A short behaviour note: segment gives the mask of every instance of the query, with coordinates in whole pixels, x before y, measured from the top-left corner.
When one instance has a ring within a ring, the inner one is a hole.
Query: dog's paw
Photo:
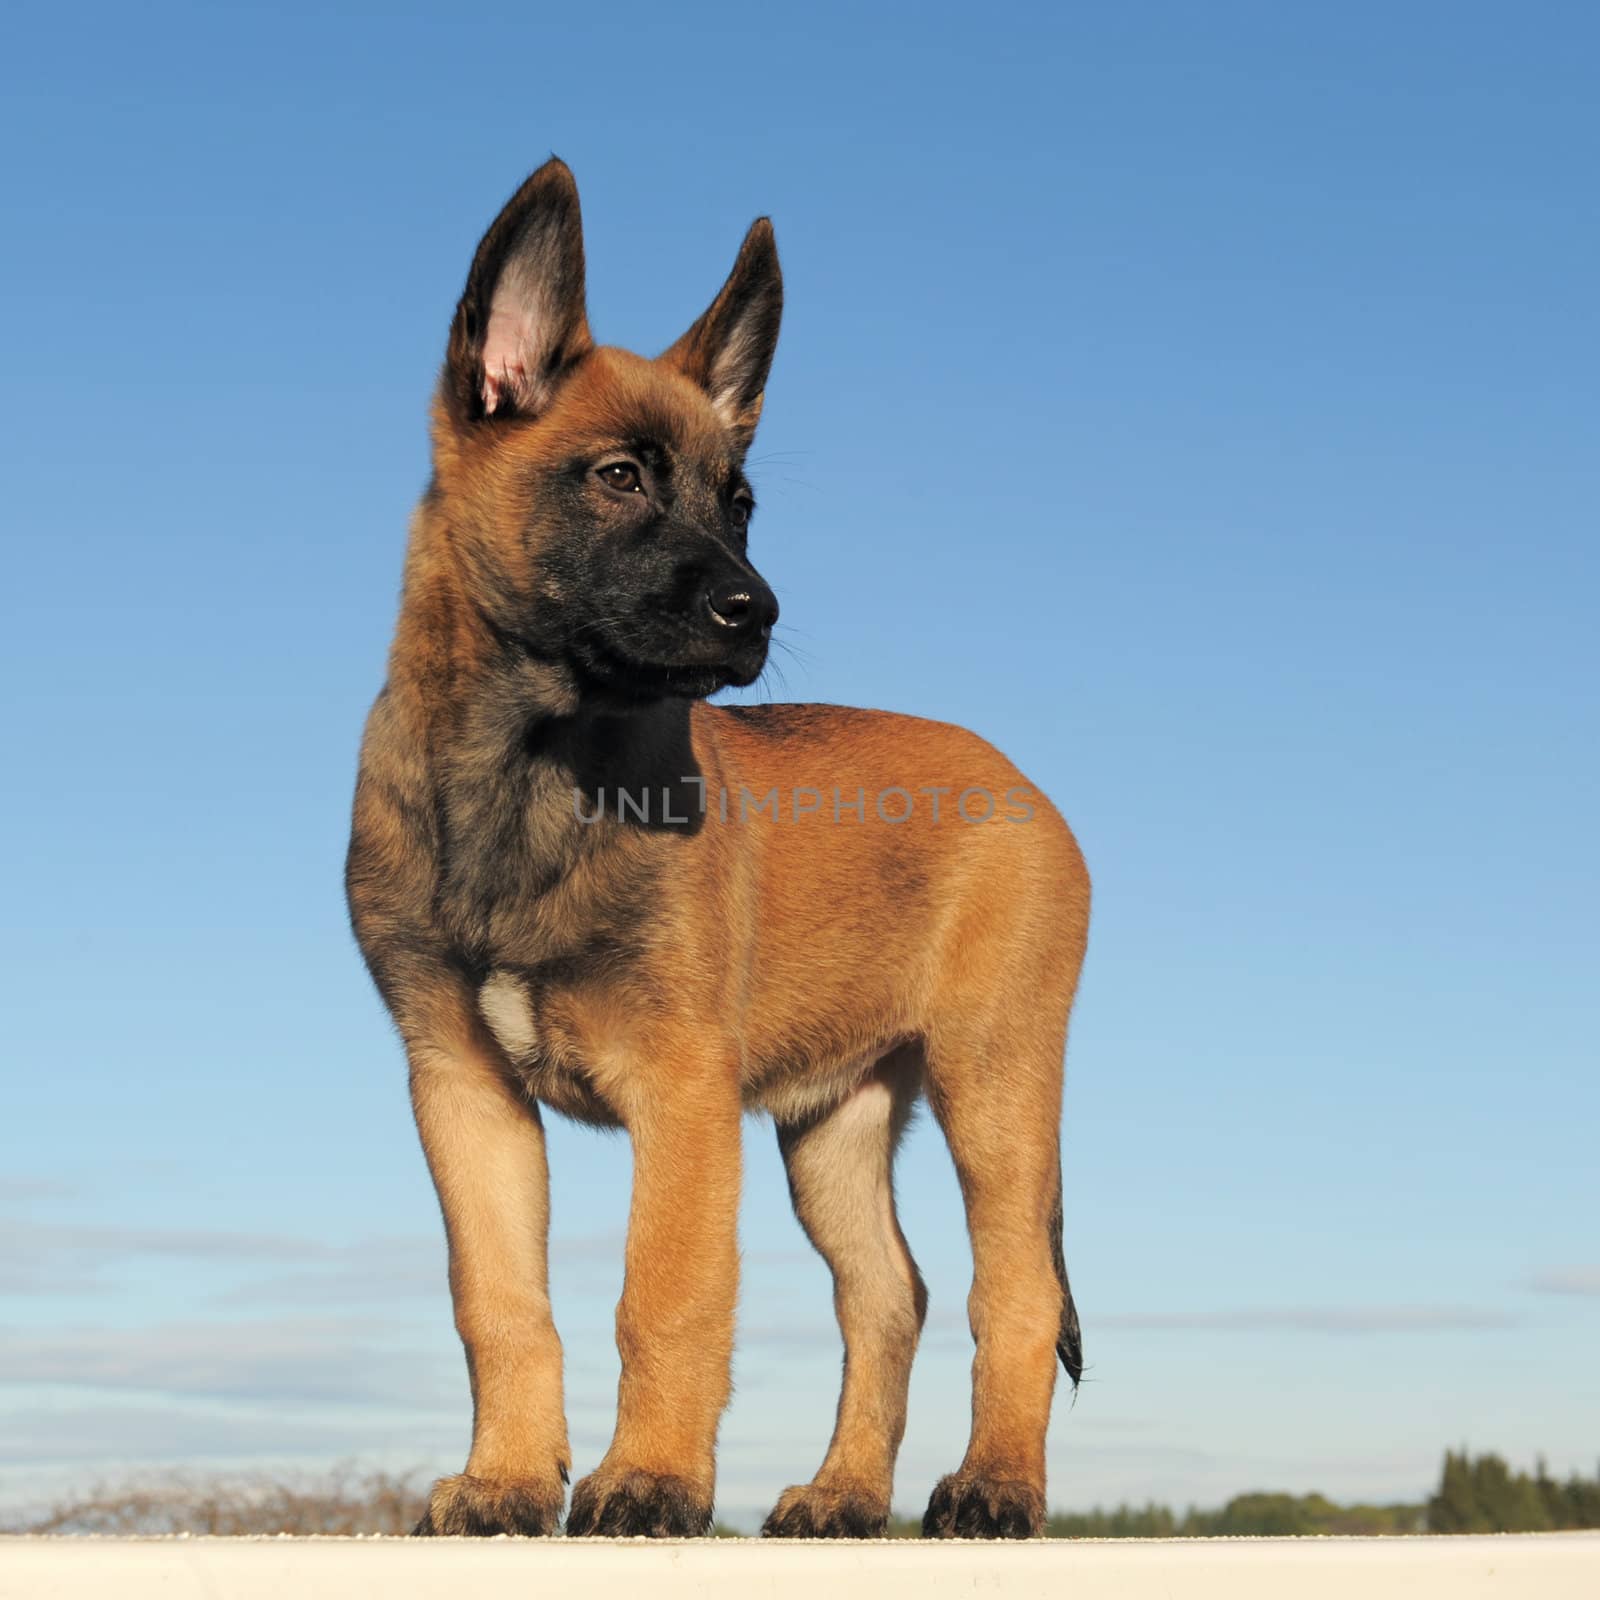
[[[945,1476],[936,1486],[923,1519],[924,1538],[1020,1539],[1036,1536],[1044,1529],[1045,1507],[1042,1491],[1025,1481],[1002,1479],[974,1473],[958,1473]]]
[[[684,1538],[704,1535],[711,1528],[712,1501],[684,1478],[638,1470],[614,1471],[602,1468],[582,1479],[574,1488],[565,1531],[572,1536],[600,1536]]]
[[[762,1527],[763,1537],[782,1538],[833,1538],[866,1539],[886,1536],[889,1510],[887,1502],[859,1488],[824,1488],[812,1483],[786,1489]]]
[[[491,1480],[464,1474],[440,1478],[433,1487],[425,1513],[413,1531],[415,1536],[487,1537],[502,1534],[542,1536],[555,1532],[561,1513],[564,1493],[558,1480],[550,1484],[522,1481]]]

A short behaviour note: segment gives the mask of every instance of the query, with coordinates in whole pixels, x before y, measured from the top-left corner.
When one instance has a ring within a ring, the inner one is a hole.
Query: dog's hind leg
[[[920,1089],[921,1049],[907,1046],[887,1056],[844,1101],[816,1117],[778,1127],[778,1135],[797,1218],[833,1274],[835,1309],[845,1345],[844,1380],[833,1437],[823,1464],[811,1483],[786,1489],[764,1525],[764,1534],[780,1537],[873,1537],[886,1530],[895,1458],[904,1432],[910,1370],[926,1308],[926,1292],[895,1215],[892,1181],[893,1155]]]
[[[971,1439],[961,1467],[938,1483],[923,1519],[926,1537],[1027,1537],[1042,1532],[1045,1516],[1045,1440],[1059,1354],[1075,1381],[1082,1353],[1061,1253],[1059,1132],[1064,1034],[1061,1024],[1050,1025],[1036,1005],[999,1007],[977,1026],[965,1018],[929,1037],[928,1097],[950,1146],[964,1198],[975,1264],[968,1316],[975,1343]]]

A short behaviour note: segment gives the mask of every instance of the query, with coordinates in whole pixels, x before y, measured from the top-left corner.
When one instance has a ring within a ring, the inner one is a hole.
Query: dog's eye
[[[619,493],[642,492],[642,481],[639,468],[631,462],[617,461],[597,468],[597,475],[607,487]]]
[[[731,508],[732,517],[736,527],[743,528],[747,526],[753,513],[754,507],[753,498],[747,494],[741,493],[734,498]]]

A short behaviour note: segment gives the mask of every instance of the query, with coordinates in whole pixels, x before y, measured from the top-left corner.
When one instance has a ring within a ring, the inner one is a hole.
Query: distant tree
[[[1469,1468],[1478,1523],[1483,1530],[1497,1532],[1510,1531],[1517,1526],[1516,1513],[1519,1509],[1514,1478],[1505,1460],[1497,1454],[1489,1453],[1473,1460]]]
[[[1051,1514],[1047,1523],[1047,1534],[1054,1538],[1168,1537],[1176,1531],[1177,1520],[1170,1508],[1150,1503],[1141,1508],[1123,1504],[1109,1511],[1097,1507],[1088,1512]]]
[[[1275,1536],[1300,1535],[1316,1531],[1307,1503],[1286,1493],[1250,1493],[1234,1497],[1220,1511],[1205,1518],[1204,1532],[1211,1535],[1234,1536],[1242,1535]]]
[[[1436,1533],[1466,1533],[1484,1531],[1480,1521],[1472,1471],[1467,1452],[1446,1451],[1439,1488],[1427,1503],[1427,1530]]]
[[[1575,1473],[1564,1488],[1568,1519],[1563,1525],[1570,1528],[1600,1528],[1600,1466],[1597,1466],[1596,1478],[1586,1481]]]
[[[1523,1532],[1600,1527],[1600,1477],[1588,1481],[1576,1473],[1564,1484],[1554,1481],[1543,1458],[1538,1459],[1534,1473],[1514,1472],[1501,1456],[1490,1453],[1473,1458],[1466,1449],[1446,1453],[1439,1486],[1427,1505],[1426,1530],[1436,1533]]]

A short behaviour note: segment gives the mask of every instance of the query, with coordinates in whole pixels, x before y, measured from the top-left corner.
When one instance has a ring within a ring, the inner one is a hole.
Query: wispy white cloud
[[[277,1261],[302,1258],[307,1254],[332,1248],[298,1237],[216,1229],[131,1227],[98,1223],[33,1222],[18,1227],[19,1241],[40,1252],[70,1254],[101,1260],[151,1255],[197,1259]]]
[[[1600,1265],[1581,1264],[1543,1269],[1532,1274],[1526,1282],[1526,1287],[1541,1293],[1577,1296],[1600,1296]]]
[[[1516,1326],[1518,1318],[1499,1309],[1459,1305],[1424,1304],[1414,1305],[1254,1307],[1229,1310],[1102,1314],[1093,1318],[1093,1326],[1134,1331],[1262,1331],[1346,1335],[1493,1330]]]
[[[61,1258],[40,1258],[27,1255],[16,1241],[0,1241],[0,1294],[11,1298],[76,1296],[98,1292],[106,1287],[104,1279],[92,1265]]]
[[[1102,1312],[1085,1319],[1091,1330],[1104,1329],[1134,1332],[1268,1332],[1347,1335],[1495,1330],[1517,1326],[1519,1318],[1492,1307],[1440,1304],[1254,1307],[1216,1310],[1180,1310],[1149,1312]],[[833,1321],[809,1320],[780,1323],[753,1322],[739,1326],[740,1345],[782,1350],[839,1347],[841,1335]],[[969,1346],[970,1338],[964,1314],[949,1310],[930,1314],[921,1341],[923,1349],[949,1350]],[[1598,1291],[1574,1287],[1561,1292],[1582,1293]]]
[[[780,1248],[743,1250],[742,1262],[747,1267],[788,1269],[798,1265],[820,1265],[820,1257],[809,1248],[791,1247]]]
[[[0,1205],[9,1206],[44,1199],[54,1200],[67,1197],[77,1192],[77,1186],[65,1180],[53,1177],[0,1174]]]
[[[342,1455],[370,1455],[382,1451],[414,1452],[419,1460],[460,1449],[466,1433],[466,1415],[407,1418],[403,1428],[366,1418],[327,1418],[273,1409],[248,1412],[187,1404],[109,1404],[32,1407],[7,1411],[4,1439],[0,1441],[0,1465],[37,1465],[59,1463],[176,1462],[226,1458],[323,1458]]]
[[[103,1224],[13,1222],[0,1229],[0,1292],[19,1300],[108,1295],[118,1290],[130,1272],[158,1263],[187,1269],[185,1300],[223,1307],[357,1309],[447,1296],[443,1238],[391,1237],[343,1245],[295,1236],[222,1230],[131,1227]]]
[[[836,1322],[798,1321],[787,1323],[752,1322],[739,1324],[736,1337],[738,1345],[749,1348],[759,1347],[774,1350],[806,1350],[829,1347],[842,1349],[841,1336]]]
[[[226,1274],[211,1298],[221,1306],[352,1306],[385,1304],[408,1299],[436,1299],[447,1294],[443,1234],[375,1237],[350,1244],[292,1235],[211,1229],[134,1227],[100,1223],[39,1222],[12,1218],[0,1230],[0,1292],[18,1296],[82,1295],[110,1289],[119,1269],[154,1260],[194,1263]],[[554,1237],[551,1244],[552,1261],[567,1268],[620,1270],[625,1240],[620,1230]]]
[[[437,1238],[380,1238],[349,1246],[319,1246],[307,1251],[299,1270],[255,1278],[218,1294],[217,1304],[233,1306],[370,1306],[413,1300],[438,1303],[448,1297],[445,1248],[442,1235]],[[619,1275],[625,1246],[622,1232],[608,1232],[552,1238],[549,1255],[555,1267],[595,1268]],[[572,1273],[564,1274],[570,1287]]]
[[[298,1318],[227,1322],[209,1321],[172,1322],[141,1328],[74,1327],[0,1330],[0,1376],[7,1385],[52,1385],[145,1394],[366,1405],[393,1404],[421,1408],[459,1403],[458,1385],[443,1380],[442,1351],[396,1350],[390,1323],[376,1318]]]
[[[222,1306],[279,1307],[352,1307],[375,1306],[413,1300],[436,1301],[447,1295],[444,1245],[442,1239],[380,1239],[353,1246],[308,1252],[295,1270],[252,1277],[215,1295],[214,1303]]]

